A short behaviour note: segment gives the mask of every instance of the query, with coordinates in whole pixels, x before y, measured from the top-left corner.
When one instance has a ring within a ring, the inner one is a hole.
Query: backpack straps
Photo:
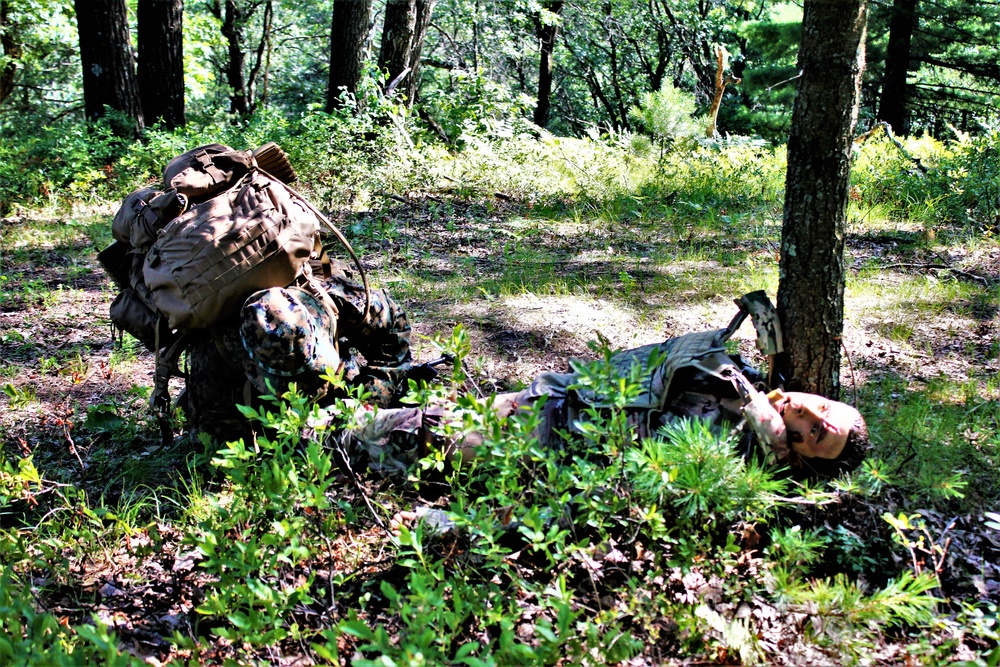
[[[339,229],[304,197],[300,193],[283,181],[265,171],[258,166],[258,171],[271,178],[278,183],[310,210],[314,215],[326,225],[340,243],[344,246],[358,270],[365,290],[365,305],[362,323],[366,323],[370,320],[371,298],[371,292],[368,278],[363,266],[349,242]]]
[[[184,375],[179,368],[180,357],[190,341],[190,334],[184,333],[167,348],[160,348],[160,332],[164,327],[163,317],[161,313],[158,317],[158,325],[156,329],[156,342],[154,380],[154,388],[150,398],[150,408],[159,425],[164,446],[169,446],[173,440],[173,430],[170,421],[170,412],[172,404],[169,392],[169,379],[175,375]]]

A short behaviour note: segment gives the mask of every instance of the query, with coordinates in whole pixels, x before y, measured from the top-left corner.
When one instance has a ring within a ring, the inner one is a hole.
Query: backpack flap
[[[112,221],[112,234],[115,240],[136,246],[132,243],[133,227],[136,220],[148,206],[148,202],[161,193],[158,189],[142,188],[131,193],[124,199],[122,204]]]
[[[158,329],[162,343],[171,343],[175,337],[166,326],[166,321],[159,317],[159,314],[148,306],[134,289],[128,287],[119,293],[110,306],[110,316],[112,321],[117,328],[128,333],[140,341],[147,350],[156,351],[156,337]]]
[[[127,242],[117,240],[98,254],[98,260],[119,290],[124,289],[130,286],[130,278],[133,261],[132,246]]]
[[[249,173],[254,164],[253,151],[239,151],[221,144],[211,144],[193,149],[173,159],[164,170],[163,181],[166,188],[172,188],[189,199],[191,203],[203,202],[232,186]]]
[[[155,241],[161,228],[187,208],[187,197],[173,189],[163,192],[149,188],[144,188],[128,194],[112,222],[112,235],[118,241],[130,244],[134,248],[141,252],[146,252]]]

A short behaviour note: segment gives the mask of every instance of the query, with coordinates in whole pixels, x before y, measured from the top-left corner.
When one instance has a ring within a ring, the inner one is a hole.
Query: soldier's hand
[[[407,378],[415,381],[428,383],[437,377],[438,373],[436,368],[426,363],[412,366],[407,374]]]

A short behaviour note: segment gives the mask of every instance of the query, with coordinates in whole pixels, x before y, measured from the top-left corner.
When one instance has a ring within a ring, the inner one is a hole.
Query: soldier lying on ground
[[[353,457],[364,457],[372,468],[386,472],[404,470],[432,446],[463,456],[472,456],[482,438],[473,432],[459,442],[445,442],[437,427],[452,412],[449,406],[389,407],[403,394],[407,376],[413,371],[408,344],[409,327],[401,310],[383,291],[375,293],[376,326],[352,333],[351,324],[360,320],[356,283],[353,300],[342,296],[344,279],[327,288],[339,301],[337,318],[329,315],[320,301],[298,287],[274,288],[253,294],[246,302],[239,321],[217,329],[210,342],[192,352],[190,406],[203,428],[211,425],[214,436],[232,439],[234,419],[240,419],[234,403],[249,403],[254,392],[282,394],[293,381],[303,391],[329,401],[321,374],[341,368],[348,381],[374,389],[371,405],[362,406],[353,417],[354,427],[342,434]],[[738,299],[741,311],[726,329],[686,335],[613,355],[609,362],[625,377],[636,367],[640,391],[625,408],[636,438],[651,436],[660,426],[684,418],[704,418],[721,428],[739,424],[744,452],[757,445],[772,462],[786,462],[808,476],[831,477],[858,466],[868,450],[867,430],[862,416],[851,406],[812,394],[775,390],[766,395],[767,380],[741,357],[726,354],[724,344],[749,314],[758,332],[757,348],[772,360],[781,350],[781,336],[773,306],[761,291]],[[578,372],[542,374],[524,391],[495,396],[493,406],[501,418],[541,403],[541,423],[535,434],[544,446],[559,448],[564,433],[578,431],[587,408],[610,409],[610,400],[593,389],[577,386]],[[242,398],[225,383],[248,386]],[[363,354],[368,365],[360,364],[352,345]]]

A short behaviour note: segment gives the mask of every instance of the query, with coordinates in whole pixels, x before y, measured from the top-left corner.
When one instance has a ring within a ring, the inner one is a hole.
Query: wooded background
[[[801,5],[753,0],[612,0],[596,2],[553,0],[333,0],[306,3],[283,0],[75,0],[0,0],[0,121],[5,132],[18,124],[46,125],[70,116],[99,117],[107,107],[124,113],[124,132],[161,122],[171,128],[190,118],[209,119],[231,113],[245,117],[267,109],[290,115],[342,106],[345,90],[364,105],[366,96],[394,92],[443,138],[456,142],[466,126],[496,115],[520,114],[562,135],[644,129],[632,107],[667,83],[693,95],[699,111],[707,111],[716,95],[721,52],[726,54],[727,87],[718,114],[718,131],[784,142],[790,125],[801,23]],[[896,134],[969,132],[996,120],[1000,90],[1000,4],[988,2],[897,0],[870,2],[860,109],[861,130],[885,120]]]

